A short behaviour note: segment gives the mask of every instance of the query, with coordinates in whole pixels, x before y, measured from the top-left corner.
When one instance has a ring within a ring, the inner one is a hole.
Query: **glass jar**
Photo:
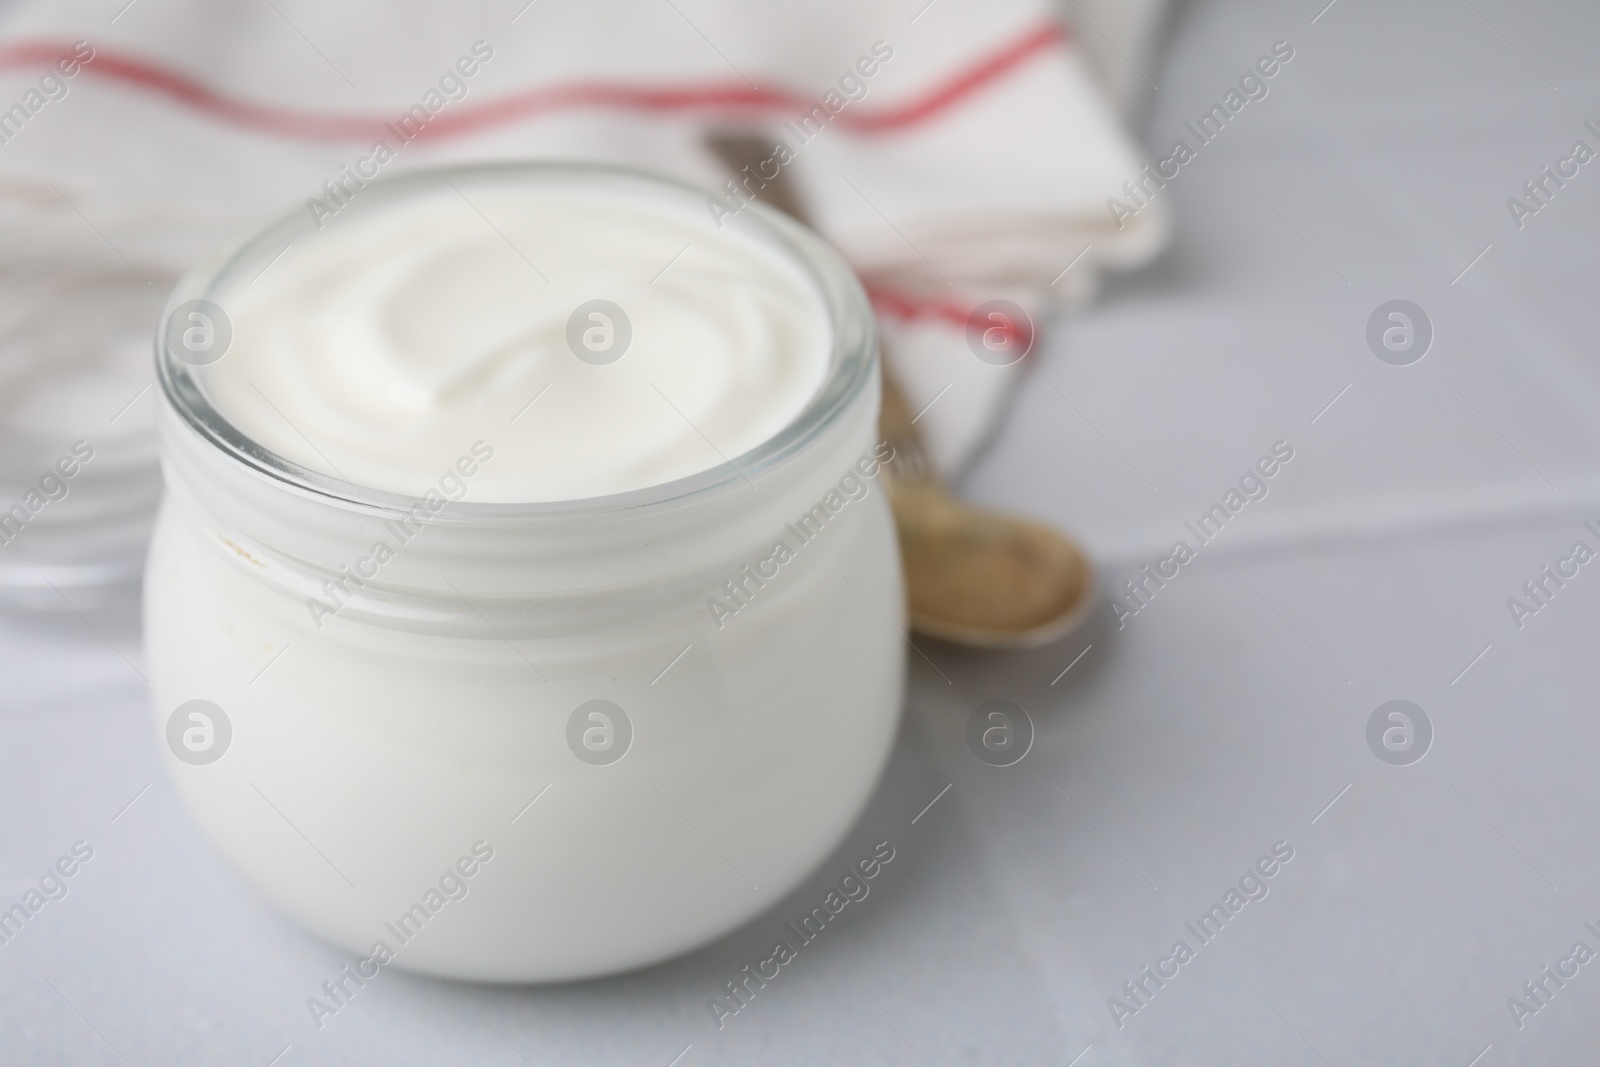
[[[299,924],[355,954],[360,974],[384,965],[474,980],[552,982],[641,967],[706,943],[775,904],[835,848],[868,802],[894,740],[904,686],[903,593],[890,511],[876,471],[890,452],[875,442],[879,392],[875,328],[863,291],[844,262],[816,236],[781,214],[752,206],[730,221],[799,264],[825,297],[833,345],[825,382],[796,420],[757,448],[722,465],[664,485],[593,499],[523,505],[404,497],[336,480],[288,461],[240,433],[208,401],[204,376],[158,333],[159,423],[165,490],[149,559],[144,604],[154,723],[169,772],[197,824],[238,870]],[[706,193],[645,174],[600,167],[525,164],[453,168],[371,183],[361,199],[392,202],[442,182],[574,182],[701,204]],[[288,245],[314,238],[313,220],[301,209],[180,282],[166,313],[255,278]],[[488,428],[461,469],[494,448]]]

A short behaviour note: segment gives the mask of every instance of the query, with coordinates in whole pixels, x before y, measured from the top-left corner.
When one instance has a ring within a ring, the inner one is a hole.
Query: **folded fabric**
[[[941,468],[958,470],[983,440],[1021,369],[1017,362],[1054,306],[1088,297],[1103,269],[1139,264],[1159,250],[1168,226],[1159,200],[1118,224],[1106,204],[1140,173],[1139,156],[1064,26],[1043,0],[994,0],[981,6],[942,1],[824,0],[804,5],[756,5],[725,0],[609,0],[605,5],[546,0],[431,5],[364,0],[326,5],[209,0],[133,1],[117,13],[81,0],[20,0],[0,15],[0,197],[46,190],[73,205],[73,215],[117,247],[116,212],[94,213],[117,199],[158,204],[203,237],[246,227],[298,200],[312,213],[335,211],[370,178],[452,161],[538,157],[603,160],[665,171],[708,188],[708,215],[736,211],[762,180],[759,173],[732,181],[704,140],[708,131],[756,131],[784,149],[760,170],[789,167],[814,223],[841,248],[866,281],[883,326],[887,352]]]

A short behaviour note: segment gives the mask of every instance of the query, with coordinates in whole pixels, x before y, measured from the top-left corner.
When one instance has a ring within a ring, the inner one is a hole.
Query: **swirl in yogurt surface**
[[[469,496],[479,502],[543,502],[595,498],[670,482],[738,459],[791,424],[814,396],[828,371],[831,341],[822,294],[793,262],[734,228],[720,230],[688,205],[610,189],[481,182],[459,188],[446,184],[346,213],[312,236],[295,241],[254,279],[237,278],[211,294],[230,320],[233,338],[224,357],[197,372],[214,407],[243,433],[286,460],[358,486],[420,497],[480,439],[495,455],[472,476]],[[587,311],[600,300],[622,311]]]

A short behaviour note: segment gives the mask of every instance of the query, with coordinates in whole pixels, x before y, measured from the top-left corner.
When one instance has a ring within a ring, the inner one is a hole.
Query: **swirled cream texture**
[[[480,182],[390,198],[362,212],[346,212],[313,236],[295,241],[252,280],[241,277],[213,294],[232,324],[232,342],[222,359],[200,370],[203,387],[219,412],[242,432],[276,454],[320,473],[373,489],[422,496],[480,440],[494,451],[471,478],[468,496],[478,502],[541,502],[599,497],[669,482],[737,459],[791,424],[817,392],[828,370],[831,342],[828,312],[814,282],[789,260],[732,228],[720,230],[687,206],[609,190]]]

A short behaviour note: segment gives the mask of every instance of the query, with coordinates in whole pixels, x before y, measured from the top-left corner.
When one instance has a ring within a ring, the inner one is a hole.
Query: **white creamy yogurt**
[[[471,498],[483,502],[540,502],[597,497],[664,483],[716,466],[761,444],[791,422],[814,396],[827,370],[830,340],[822,296],[792,258],[733,230],[719,231],[685,204],[527,183],[440,188],[377,209],[353,213],[298,241],[254,279],[240,278],[213,295],[231,321],[233,338],[225,356],[200,374],[204,387],[221,414],[254,441],[311,470],[370,488],[421,496],[477,439],[492,442],[496,459],[472,479]],[[582,306],[607,300],[622,311],[589,313]]]
[[[143,602],[154,728],[170,775],[196,822],[239,871],[296,921],[360,958],[473,981],[559,981],[630,970],[703,945],[785,899],[852,830],[874,789],[897,731],[904,667],[904,595],[876,434],[879,388],[872,315],[859,283],[835,252],[791,220],[754,206],[717,230],[697,189],[610,168],[528,164],[457,168],[373,185],[320,231],[299,210],[179,283],[157,344],[164,500],[153,540]],[[566,340],[574,311],[597,299],[623,308],[632,337],[617,360],[583,347],[582,333],[606,325],[579,317],[576,348]],[[189,307],[206,304],[231,319],[231,342],[202,367],[183,346]],[[468,853],[494,857],[447,903],[440,873]]]

